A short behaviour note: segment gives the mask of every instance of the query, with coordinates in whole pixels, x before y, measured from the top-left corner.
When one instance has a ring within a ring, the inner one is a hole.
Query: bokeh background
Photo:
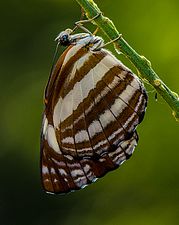
[[[146,85],[149,95],[149,105],[144,121],[138,128],[140,139],[138,146],[133,156],[117,170],[110,173],[95,183],[80,191],[63,196],[49,195],[42,191],[39,172],[39,140],[41,124],[41,116],[43,109],[43,92],[50,70],[55,47],[54,39],[58,33],[68,27],[73,27],[74,22],[80,19],[80,9],[75,0],[8,0],[1,1],[0,26],[0,109],[1,126],[0,137],[0,225],[115,225],[179,225],[179,125],[171,115],[171,110],[159,95],[155,101],[155,92],[152,87]],[[127,41],[141,54],[146,56],[152,63],[153,67],[156,71],[172,90],[179,92],[179,0],[138,0],[132,1],[120,0],[95,0],[105,15],[112,19],[119,30]],[[132,65],[122,56],[118,57],[132,69]],[[93,30],[94,26],[89,28]],[[113,48],[109,48],[114,52]]]

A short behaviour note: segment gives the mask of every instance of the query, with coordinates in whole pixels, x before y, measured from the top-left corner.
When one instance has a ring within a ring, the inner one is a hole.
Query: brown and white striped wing
[[[44,115],[41,139],[41,148],[42,180],[44,189],[49,192],[54,193],[61,193],[79,189],[91,183],[111,170],[114,170],[130,157],[133,152],[138,140],[137,134],[135,130],[137,125],[142,121],[145,112],[147,101],[147,96],[144,87],[135,75],[119,61],[106,50],[102,50],[93,52],[82,45],[78,44],[68,48],[61,56],[50,78],[46,89],[45,98],[46,106]]]

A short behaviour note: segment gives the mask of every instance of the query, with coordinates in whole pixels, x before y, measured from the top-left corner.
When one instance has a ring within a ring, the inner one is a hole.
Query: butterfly
[[[85,33],[72,34],[67,30],[60,33],[57,40],[60,45],[67,46],[67,48],[58,59],[50,75],[45,92],[44,103],[45,101],[41,134],[41,170],[42,184],[45,191],[49,193],[65,193],[83,188],[103,176],[108,172],[116,169],[126,160],[130,158],[138,141],[138,136],[136,130],[137,125],[143,120],[147,105],[147,95],[144,86],[136,75],[107,50],[103,48],[103,41],[101,37]]]

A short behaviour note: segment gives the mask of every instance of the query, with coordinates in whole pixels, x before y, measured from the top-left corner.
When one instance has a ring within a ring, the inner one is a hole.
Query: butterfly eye
[[[71,43],[71,36],[70,35],[71,31],[72,30],[68,29],[64,31],[63,31],[60,33],[59,34],[56,38],[55,41],[57,41],[60,45],[65,46],[69,46]]]
[[[64,46],[68,46],[70,43],[70,41],[69,34],[65,34],[61,36],[59,42],[60,40],[60,44]]]

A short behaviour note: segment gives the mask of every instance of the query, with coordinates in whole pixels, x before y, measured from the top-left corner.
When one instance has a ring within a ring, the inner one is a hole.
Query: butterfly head
[[[67,46],[71,44],[71,35],[69,35],[73,32],[72,31],[71,29],[65,29],[67,30],[63,31],[60,33],[59,34],[56,38],[55,41],[57,41],[60,45],[65,46]]]

